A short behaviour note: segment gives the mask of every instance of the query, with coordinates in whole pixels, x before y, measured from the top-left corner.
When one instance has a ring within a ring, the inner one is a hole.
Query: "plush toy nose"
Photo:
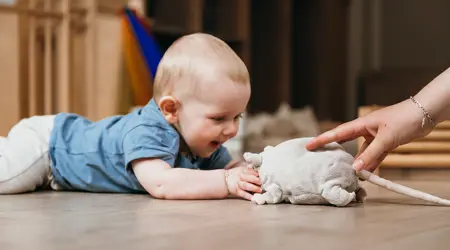
[[[247,153],[249,152],[243,154],[245,161],[253,165],[253,166],[257,166],[261,165],[262,161],[262,156],[258,154],[250,153]]]

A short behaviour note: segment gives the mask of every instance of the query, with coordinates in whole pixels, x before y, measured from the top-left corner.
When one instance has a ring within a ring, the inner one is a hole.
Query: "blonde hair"
[[[176,91],[182,91],[195,92],[195,83],[209,75],[226,77],[236,83],[249,84],[250,79],[247,67],[237,54],[222,40],[214,36],[203,33],[195,33],[178,38],[168,49],[159,63],[154,82],[153,93],[155,100],[159,100],[162,96],[171,95]]]

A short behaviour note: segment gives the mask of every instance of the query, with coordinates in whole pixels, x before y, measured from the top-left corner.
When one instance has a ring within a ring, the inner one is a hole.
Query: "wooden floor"
[[[32,194],[0,197],[0,249],[33,249],[37,250],[58,249],[105,249],[109,250],[154,249],[193,249],[198,250],[227,249],[266,250],[285,249],[326,249],[341,250],[360,249],[369,250],[396,249],[425,250],[450,248],[450,207],[442,207],[430,205],[377,188],[370,185],[368,190],[370,197],[366,203],[344,208],[325,206],[303,206],[285,205],[257,206],[246,201],[233,199],[216,201],[169,201],[155,200],[142,195],[127,195],[43,192]],[[409,182],[404,184],[444,197],[450,197],[450,184],[444,182],[431,184],[427,183]]]

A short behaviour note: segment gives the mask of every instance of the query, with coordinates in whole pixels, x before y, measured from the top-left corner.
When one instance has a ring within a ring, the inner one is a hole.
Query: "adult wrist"
[[[437,124],[449,118],[450,116],[450,68],[448,68],[423,88],[414,96],[417,101],[421,103],[424,108],[425,108],[432,118],[435,124]]]
[[[411,103],[421,114],[423,118],[429,119],[423,110],[426,110],[425,111],[432,120],[434,124],[435,125],[439,123],[445,119],[441,117],[445,116],[445,108],[444,103],[441,99],[440,97],[436,96],[427,95],[427,93],[419,93],[413,96],[413,97],[416,102],[409,100]],[[422,110],[419,106],[420,106],[424,109]]]
[[[424,126],[428,126],[432,131],[436,125],[435,121],[431,115],[425,107],[417,100],[412,96],[410,96],[410,100],[415,104],[422,114],[422,120],[421,125],[422,129],[423,129],[427,128]]]

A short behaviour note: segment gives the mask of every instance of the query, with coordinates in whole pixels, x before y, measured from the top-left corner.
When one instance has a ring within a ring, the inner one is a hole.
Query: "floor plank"
[[[209,201],[170,201],[156,200],[143,195],[99,194],[60,192],[40,192],[31,194],[7,196],[0,197],[0,249],[106,249],[110,250],[117,249],[244,249],[273,250],[279,247],[283,249],[346,249],[382,250],[387,249],[447,249],[450,242],[450,207],[440,207],[399,195],[365,183],[370,197],[364,204],[355,204],[350,207],[340,208],[329,206],[297,206],[284,204],[280,205],[258,206],[246,201],[234,199]],[[405,182],[408,186],[449,198],[448,192],[450,184],[443,182]]]

